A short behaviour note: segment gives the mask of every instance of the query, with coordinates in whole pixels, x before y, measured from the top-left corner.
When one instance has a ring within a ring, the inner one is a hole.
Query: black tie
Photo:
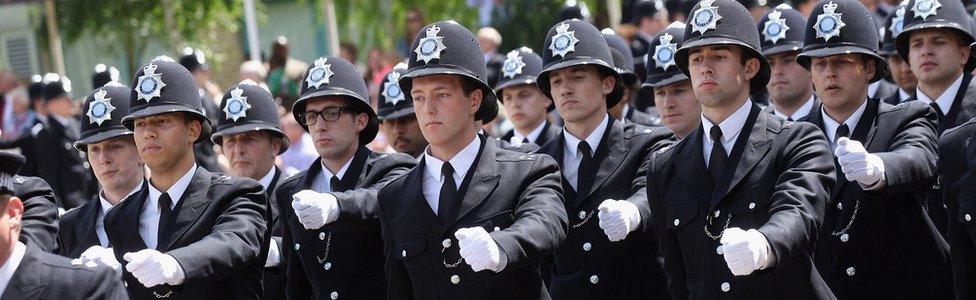
[[[526,137],[522,139],[522,144],[527,144],[531,142],[526,138],[528,137]]]
[[[457,212],[457,206],[459,199],[459,194],[454,176],[454,169],[449,162],[444,162],[441,169],[441,173],[444,178],[440,191],[438,211],[438,215],[441,219],[444,226],[446,226],[453,221]]]
[[[341,180],[336,176],[332,176],[330,180],[330,185],[331,191],[335,192],[339,192],[343,190],[340,186],[341,184]]]
[[[710,130],[710,133],[713,144],[710,157],[708,169],[711,175],[714,184],[718,184],[725,169],[728,159],[726,150],[722,142],[723,133],[718,125],[713,125]]]
[[[793,122],[794,121],[790,116],[789,118],[788,116],[787,121]]]
[[[578,145],[578,153],[581,157],[580,163],[577,174],[577,200],[581,200],[588,196],[590,190],[595,179],[596,168],[594,160],[592,156],[593,152],[589,144],[585,141],[581,141]]]
[[[848,137],[850,136],[850,132],[849,128],[846,124],[842,124],[836,129],[833,143],[836,146],[839,139],[843,137]]]
[[[162,193],[158,199],[158,203],[160,214],[157,232],[157,242],[156,249],[159,250],[163,249],[168,242],[169,232],[166,228],[172,212],[172,200],[168,193]]]
[[[944,113],[941,109],[941,107],[934,101],[929,104],[934,110],[937,116],[937,128],[943,128],[945,121],[945,117]]]

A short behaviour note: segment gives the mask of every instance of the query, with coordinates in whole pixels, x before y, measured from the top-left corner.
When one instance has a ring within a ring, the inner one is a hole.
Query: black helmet
[[[413,78],[431,75],[456,75],[464,77],[478,85],[484,95],[480,106],[475,115],[475,119],[484,123],[490,122],[496,117],[498,110],[496,96],[491,88],[487,83],[487,67],[485,63],[483,53],[473,33],[455,21],[451,20],[429,24],[422,29],[415,38],[408,62],[408,71],[399,78],[399,85],[405,93],[406,101],[412,101],[410,94]]]
[[[205,54],[200,50],[189,47],[185,47],[182,51],[182,55],[179,60],[180,65],[192,72],[198,70],[206,70],[210,68],[206,63]]]
[[[643,17],[654,17],[656,13],[663,12],[667,12],[664,2],[661,0],[639,0],[636,4],[634,8],[635,12],[629,22],[636,25],[638,25]]]
[[[44,89],[44,84],[42,75],[37,74],[33,74],[31,78],[30,84],[28,88],[28,94],[32,103],[36,99],[43,99],[44,95],[43,93]]]
[[[131,89],[116,81],[112,81],[100,87],[95,89],[86,97],[83,107],[84,112],[81,121],[81,132],[80,139],[74,143],[74,147],[83,152],[87,150],[87,145],[96,143],[122,135],[130,135],[134,133],[122,125],[122,119],[126,114],[130,105]]]
[[[598,29],[591,24],[577,19],[573,19],[560,22],[549,29],[543,46],[545,50],[543,57],[544,66],[537,79],[537,84],[542,92],[552,100],[551,88],[549,81],[549,73],[556,70],[579,65],[591,65],[595,66],[616,78],[618,82],[612,92],[607,96],[606,103],[608,108],[615,106],[621,99],[623,95],[623,79],[613,64],[613,60],[610,47]]]
[[[895,38],[895,42],[898,53],[907,62],[909,58],[909,41],[912,32],[923,29],[932,28],[942,28],[949,29],[957,33],[965,45],[971,45],[974,41],[970,25],[972,17],[968,14],[960,1],[940,0],[912,0],[907,3],[904,18],[904,28]],[[964,67],[966,71],[973,70],[976,65],[976,55],[971,54]]]
[[[386,74],[380,84],[381,90],[378,97],[378,105],[377,114],[380,121],[396,119],[412,115],[415,113],[412,101],[407,101],[404,92],[400,87],[398,83],[399,79],[407,70],[407,64],[402,62],[396,65],[391,72]]]
[[[368,116],[367,126],[359,133],[359,141],[361,145],[369,143],[374,139],[378,131],[378,121],[376,113],[370,104],[368,90],[362,74],[356,67],[341,57],[333,56],[324,56],[315,60],[313,64],[309,66],[302,81],[301,94],[292,107],[292,114],[301,126],[307,131],[309,130],[304,118],[305,108],[308,101],[315,98],[329,96],[342,96],[346,98],[349,106],[355,106],[359,112],[365,112]]]
[[[907,0],[894,7],[886,19],[884,26],[881,30],[881,45],[879,50],[879,54],[885,56],[894,55],[898,53],[895,41],[897,35],[903,30],[905,23],[905,15],[907,11],[906,5],[908,2]]]
[[[803,46],[806,18],[798,11],[786,4],[780,4],[766,13],[758,24],[758,29],[762,37],[761,44],[763,55],[768,56],[781,53],[801,50]]]
[[[48,73],[43,76],[43,88],[42,93],[45,100],[46,101],[59,97],[64,96],[72,99],[72,86],[71,81],[68,77],[53,73]]]
[[[222,145],[222,138],[244,132],[262,130],[267,131],[281,140],[282,144],[277,154],[283,153],[289,145],[289,140],[281,129],[277,106],[270,92],[250,80],[245,80],[225,91],[220,104],[221,109],[218,113],[217,124],[211,139],[216,145]]]
[[[759,60],[760,68],[757,74],[750,81],[750,88],[751,94],[764,89],[769,79],[770,69],[767,61],[760,51],[760,38],[756,23],[748,10],[741,4],[733,0],[703,0],[694,6],[689,17],[689,23],[685,30],[685,42],[678,50],[676,54],[676,63],[680,70],[688,76],[688,60],[690,49],[699,47],[713,45],[736,45],[741,47],[743,52]]]
[[[100,63],[95,66],[94,71],[92,77],[92,85],[93,89],[101,87],[107,83],[115,81],[119,81],[119,71],[114,66],[110,66]]]
[[[843,54],[858,53],[871,58],[875,61],[876,69],[874,77],[869,80],[873,83],[883,78],[888,70],[886,60],[878,54],[879,38],[876,25],[866,7],[859,0],[823,0],[818,2],[807,22],[803,51],[797,56],[797,63],[809,70],[812,57],[825,57]]]
[[[635,73],[633,53],[630,47],[624,39],[615,33],[614,29],[606,28],[600,31],[601,33],[611,49],[619,52],[621,56],[618,64],[615,60],[614,64],[627,86],[631,86],[639,81],[638,75]]]
[[[183,112],[201,121],[201,133],[195,143],[209,138],[212,124],[206,116],[196,82],[188,70],[168,57],[160,56],[143,65],[135,75],[132,88],[128,113],[122,120],[123,125],[133,131],[134,119],[166,113]]]
[[[642,85],[644,87],[656,88],[690,79],[684,73],[680,71],[675,62],[675,52],[683,45],[686,24],[679,22],[675,22],[670,25],[664,30],[656,34],[651,45],[652,52],[647,55],[646,62],[647,78]]]
[[[590,16],[590,11],[586,8],[585,3],[576,3],[573,5],[565,5],[560,8],[559,17],[559,21],[562,21],[574,19],[588,20]]]
[[[530,48],[524,46],[508,52],[507,57],[502,66],[502,76],[495,88],[496,95],[501,95],[503,89],[515,86],[524,85],[536,85],[537,78],[542,69],[542,58]],[[552,111],[556,106],[551,103],[546,111]],[[498,98],[503,101],[502,97]]]

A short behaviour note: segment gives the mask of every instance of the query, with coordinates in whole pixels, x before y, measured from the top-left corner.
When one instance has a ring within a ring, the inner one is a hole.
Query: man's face
[[[875,75],[875,64],[868,58],[859,54],[841,54],[825,57],[815,57],[811,59],[811,71],[817,93],[824,105],[829,108],[836,109],[848,108],[860,103],[867,95],[867,90],[870,79]]]
[[[505,108],[509,120],[513,122],[516,128],[526,128],[539,125],[548,115],[547,109],[553,101],[548,98],[534,85],[519,85],[517,86],[509,87],[502,90],[502,102]]]
[[[794,104],[800,101],[805,101],[808,99],[800,98],[812,90],[812,80],[810,72],[799,65],[796,61],[797,52],[788,52],[767,56],[767,59],[770,65],[771,73],[770,79],[767,85],[767,89],[771,98],[774,103],[789,104]]]
[[[701,121],[701,107],[695,97],[690,80],[682,80],[682,81],[654,89],[654,98],[655,106],[665,126],[677,135],[682,138],[698,127]]]
[[[306,124],[313,122],[311,114],[316,114],[314,124],[307,125],[317,151],[322,158],[329,160],[344,159],[348,153],[353,152],[359,145],[359,133],[367,126],[368,118],[367,113],[354,113],[349,108],[349,100],[341,96],[328,96],[308,100],[305,107]],[[330,115],[338,118],[333,121],[326,121],[324,118]]]
[[[143,172],[142,161],[139,155],[140,154],[132,135],[123,135],[96,143],[87,145],[87,158],[94,174],[102,187],[109,190],[131,189],[143,179]]]
[[[743,65],[742,58],[742,50],[738,46],[726,45],[712,45],[695,48],[690,50],[688,62],[688,69],[696,97],[704,107],[716,107],[735,102],[738,96],[749,89],[749,81],[757,74],[760,67],[759,59],[749,58]]]
[[[62,96],[48,100],[46,104],[46,108],[49,113],[55,114],[61,117],[67,118],[72,116],[74,111],[74,106],[71,99],[66,96]]]
[[[473,131],[474,115],[480,106],[483,99],[483,95],[480,89],[468,94],[464,92],[460,76],[453,75],[431,75],[412,79],[411,95],[422,134],[431,145],[449,145],[452,139],[463,137],[467,131]]]
[[[384,132],[387,137],[388,142],[397,152],[404,153],[415,157],[422,153],[424,149],[428,144],[422,133],[417,119],[415,115],[409,115],[400,118],[384,120],[381,125]]]
[[[549,73],[550,92],[556,104],[556,108],[564,120],[569,123],[580,122],[595,116],[607,113],[606,98],[612,91],[617,79],[612,76],[602,76],[596,66],[588,65],[581,65],[562,68]]]
[[[136,145],[139,151],[139,155],[151,170],[168,170],[178,165],[185,156],[193,156],[192,150],[193,142],[201,135],[201,124],[199,120],[192,120],[181,112],[174,112],[143,117],[134,120],[134,137]]]
[[[257,131],[250,131],[223,137],[222,140],[221,150],[223,154],[227,159],[229,164],[229,173],[234,176],[243,177],[259,180],[265,176],[273,168],[275,157],[279,152],[281,144],[280,139],[276,136],[266,131],[261,130]]]
[[[0,200],[0,264],[4,264],[12,252],[14,244],[18,242],[19,235],[22,225],[21,225],[24,209],[23,204],[19,198],[8,195],[2,195],[1,198],[10,198],[6,201]]]
[[[900,55],[896,54],[888,56],[888,63],[890,74],[897,85],[902,89],[910,93],[913,93],[917,87],[918,81],[913,72],[909,64],[902,59]]]
[[[929,83],[943,82],[952,80],[961,74],[964,65],[970,54],[968,45],[964,45],[960,38],[949,29],[923,29],[910,33],[908,44],[909,50],[909,63],[914,74],[920,82]]]

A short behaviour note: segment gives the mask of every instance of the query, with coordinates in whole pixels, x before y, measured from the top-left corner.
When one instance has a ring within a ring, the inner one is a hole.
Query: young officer
[[[513,145],[532,143],[536,145],[542,145],[557,138],[561,131],[561,127],[552,123],[547,120],[548,115],[555,107],[552,100],[542,93],[536,84],[536,78],[542,69],[542,58],[527,47],[521,47],[508,53],[503,65],[501,79],[495,87],[495,92],[505,107],[508,118],[516,126],[503,136],[502,140],[507,141]]]
[[[398,80],[406,71],[407,67],[406,63],[398,63],[393,70],[384,77],[380,85],[381,89],[378,99],[377,117],[380,123],[380,130],[386,137],[387,141],[397,152],[406,154],[419,160],[428,144],[421,132],[414,110],[412,101],[407,101],[404,92],[398,85]]]
[[[684,138],[699,127],[701,122],[701,106],[695,97],[690,79],[676,67],[674,60],[674,55],[684,42],[684,33],[686,25],[681,22],[676,22],[655,36],[647,57],[647,78],[641,86],[653,89],[653,101],[664,126],[671,130],[678,139]]]
[[[770,80],[766,87],[769,94],[773,114],[788,121],[797,121],[811,113],[813,108],[819,106],[819,102],[814,94],[810,72],[795,62],[803,44],[806,19],[800,12],[783,3],[768,11],[758,23],[758,27],[761,37],[762,53],[770,64]]]

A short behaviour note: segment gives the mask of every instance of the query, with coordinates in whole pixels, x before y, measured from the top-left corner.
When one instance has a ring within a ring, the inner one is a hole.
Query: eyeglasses
[[[348,111],[349,107],[329,107],[318,111],[308,110],[301,115],[302,121],[308,126],[315,125],[320,117],[328,122],[332,122],[338,120],[341,116],[342,109]]]

